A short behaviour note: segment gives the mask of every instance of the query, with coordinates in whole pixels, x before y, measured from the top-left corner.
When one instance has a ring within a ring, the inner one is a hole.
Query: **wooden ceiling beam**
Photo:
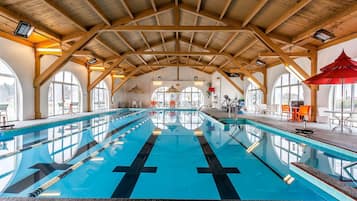
[[[225,56],[229,55],[226,53],[222,53],[206,52],[187,52],[169,51],[137,51],[128,53],[126,54],[130,55],[159,55],[163,56],[167,55],[178,56],[184,56],[188,55],[193,56],[198,56],[202,55],[213,56],[217,55],[218,56]]]
[[[103,25],[97,25],[94,27],[90,29],[92,30],[89,31],[78,41],[68,50],[60,57],[55,60],[43,73],[35,79],[34,84],[37,87],[41,86],[44,82],[48,80],[53,74],[63,67],[63,66],[71,57],[74,52],[82,48],[83,47],[91,40],[97,35],[98,31],[99,30],[103,28]]]
[[[324,18],[323,20],[311,27],[294,37],[293,37],[292,41],[293,43],[297,43],[303,40],[308,37],[312,36],[316,31],[329,25],[339,21],[344,18],[346,18],[353,15],[353,14],[357,12],[357,4],[346,9],[341,12],[334,15],[329,18]]]
[[[268,1],[269,0],[260,0],[256,6],[254,8],[248,15],[244,20],[242,24],[242,27],[245,27],[258,13],[264,6]]]
[[[293,52],[289,53],[285,53],[287,56],[292,57],[310,57],[311,55],[311,53],[305,52]],[[275,58],[280,57],[280,55],[276,53],[272,52],[262,52],[264,53],[259,53],[259,57],[264,58]]]
[[[167,12],[173,9],[174,5],[170,3],[169,3],[157,8],[156,11],[152,9],[147,9],[140,12],[132,16],[135,18],[131,18],[130,16],[121,18],[112,22],[112,26],[116,26],[125,25],[131,23],[137,22],[151,17],[156,16],[163,13]]]
[[[143,68],[146,66],[141,66],[137,68],[129,73],[125,78],[121,80],[119,84],[112,89],[112,95],[119,90],[120,90],[121,87],[124,86],[125,83],[130,79],[138,72]]]
[[[276,28],[282,24],[292,16],[294,15],[302,9],[313,0],[302,0],[297,3],[291,8],[287,10],[287,11],[271,24],[266,28],[265,33],[267,34],[271,32]]]
[[[72,56],[77,57],[94,57],[94,56],[91,51],[85,50],[79,50],[75,52],[72,54]]]
[[[79,29],[82,31],[87,31],[87,29],[83,26],[75,19],[70,16],[65,10],[57,5],[54,1],[50,0],[43,0],[43,2],[44,2],[55,11],[59,14],[66,18],[69,21]]]
[[[224,8],[219,17],[220,19],[224,19],[223,18],[227,12],[230,5],[231,5],[232,1],[233,0],[226,0],[226,2]]]
[[[85,1],[87,4],[97,15],[104,23],[110,26],[111,24],[110,20],[107,18],[104,12],[96,2],[95,0],[85,0]]]
[[[199,11],[201,12],[196,12],[195,8],[194,8],[187,4],[181,4],[180,8],[185,12],[202,17],[215,22],[221,24],[229,26],[238,26],[242,28],[242,29],[246,29],[243,27],[242,26],[242,22],[241,22],[237,20],[227,18],[221,19],[215,14],[204,10]],[[283,43],[288,43],[288,44],[292,43],[291,39],[286,36],[284,36],[277,34],[276,34],[271,33],[267,35],[272,38],[274,40],[276,40]]]
[[[227,65],[232,62],[233,59],[235,59],[245,52],[249,49],[256,44],[257,40],[255,38],[254,40],[250,42],[244,46],[239,50],[238,51],[237,53],[233,55],[234,56],[226,61],[226,62],[219,66],[219,68],[223,68]]]
[[[105,69],[89,86],[88,89],[90,91],[108,75],[112,72],[113,69],[125,60],[125,57],[119,57],[110,67]]]
[[[16,23],[17,23],[20,21],[25,21],[29,23],[33,26],[35,27],[34,32],[47,38],[54,41],[59,42],[61,41],[61,36],[43,25],[40,23],[29,18],[19,14],[16,12],[10,10],[2,6],[0,6],[0,15],[5,17]]]
[[[249,29],[250,27],[254,32],[258,39],[269,48],[270,48],[270,50],[278,54],[283,62],[290,66],[305,79],[309,78],[309,74],[308,74],[292,59],[276,44],[260,29],[257,27],[253,25],[249,25]]]
[[[244,90],[239,86],[238,85],[238,84],[231,79],[222,69],[217,69],[217,72],[223,76],[229,83],[243,95],[244,95]]]
[[[246,32],[250,33],[250,30],[248,30],[239,26],[192,26],[164,25],[160,26],[154,25],[141,25],[133,26],[127,25],[125,26],[114,26],[110,27],[100,30],[100,32],[115,31],[122,31],[129,32],[134,31],[155,32]]]
[[[224,51],[231,43],[238,35],[239,33],[237,32],[233,34],[226,40],[226,41],[223,46],[218,52],[220,53]],[[217,57],[215,56],[214,56],[209,63],[210,64],[211,64],[215,61]]]
[[[97,38],[96,36],[95,41],[101,45],[103,47],[113,54],[119,56],[120,56],[120,53],[118,52],[108,45],[108,44],[98,37]]]
[[[212,67],[216,68],[218,66],[213,65],[199,64],[186,64],[180,63],[176,64],[168,63],[162,63],[158,64],[153,64],[141,65],[143,66],[150,67],[148,66],[153,67],[178,67],[176,66],[183,67],[203,67],[207,66],[208,67]]]
[[[192,42],[194,38],[195,34],[195,32],[192,32],[190,39],[190,44],[188,46],[188,51],[190,52],[192,48]],[[197,0],[197,4],[196,11],[198,13],[200,11],[202,0]],[[196,26],[198,25],[198,21],[199,19],[198,15],[195,15],[195,17],[193,25]],[[187,56],[187,60],[186,63],[189,63],[189,60],[190,56]]]
[[[12,41],[14,41],[21,44],[26,46],[33,47],[35,46],[31,41],[24,39],[20,37],[17,37],[13,35],[6,32],[0,31],[0,36],[4,38],[8,39]]]

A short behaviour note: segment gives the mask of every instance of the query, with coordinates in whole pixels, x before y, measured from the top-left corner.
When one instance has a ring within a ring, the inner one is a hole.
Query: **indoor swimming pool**
[[[0,197],[106,198],[169,199],[201,199],[209,200],[226,199],[257,200],[335,200],[337,199],[291,172],[291,163],[296,162],[304,163],[352,186],[357,176],[357,167],[343,168],[357,161],[357,157],[328,146],[323,147],[284,136],[250,122],[232,123],[225,127],[198,111],[186,110],[134,110],[125,109],[52,125],[41,125],[30,128],[0,133]]]

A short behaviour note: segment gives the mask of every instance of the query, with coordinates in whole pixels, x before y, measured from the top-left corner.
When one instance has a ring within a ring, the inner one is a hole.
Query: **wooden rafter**
[[[223,70],[219,69],[217,69],[217,72],[223,76],[229,83],[243,95],[244,95],[244,90],[240,87],[239,87],[237,83],[236,83],[229,77],[228,76]]]
[[[110,20],[107,18],[104,12],[96,2],[95,0],[85,0],[85,1],[88,5],[101,19],[104,23],[110,26],[111,24]]]
[[[49,66],[42,74],[35,79],[34,84],[36,87],[40,86],[46,81],[57,71],[61,68],[62,68],[65,63],[69,60],[74,52],[82,48],[83,47],[92,39],[97,35],[98,31],[104,27],[104,25],[98,25],[94,27],[89,31],[78,41],[68,50],[60,57],[56,59],[56,61]]]
[[[121,80],[119,84],[112,89],[112,95],[120,89],[127,81],[143,68],[145,67],[143,66],[141,66],[137,68],[128,74],[125,78]]]
[[[357,12],[357,4],[355,4],[355,5],[348,8],[339,13],[338,13],[327,19],[324,19],[319,23],[309,28],[305,31],[299,34],[293,38],[292,42],[295,43],[296,43],[306,38],[311,36],[318,30],[328,25],[338,21],[343,18],[350,16],[356,12]]]
[[[194,38],[195,34],[195,32],[194,32],[191,34],[190,43],[188,47],[188,51],[191,51],[192,47],[192,42]],[[196,12],[199,12],[201,7],[202,0],[197,0],[197,3]],[[196,26],[198,25],[198,21],[199,19],[198,15],[195,15],[195,17],[193,25]],[[189,58],[191,57],[187,56],[187,60],[186,63],[189,63]]]
[[[218,68],[223,68],[227,65],[232,62],[233,58],[235,59],[237,58],[246,51],[256,44],[257,40],[256,39],[252,41],[251,42],[244,46],[239,50],[238,51],[233,57],[232,59],[229,59]]]
[[[226,41],[223,45],[223,46],[219,51],[219,53],[223,52],[232,42],[238,35],[239,33],[237,32],[235,33],[233,33]],[[215,61],[216,57],[217,56],[214,56],[209,63],[210,64],[211,64]]]
[[[292,16],[298,12],[303,8],[309,3],[313,0],[302,0],[296,4],[291,8],[288,10],[275,21],[266,28],[265,33],[269,33],[279,26]]]
[[[160,26],[154,25],[145,25],[135,26],[128,25],[124,26],[118,25],[120,26],[112,26],[105,29],[101,30],[101,32],[112,31],[124,31],[129,32],[134,31],[155,32],[250,32],[250,30],[243,28],[239,26],[190,26],[164,25]]]
[[[212,56],[216,56],[214,55],[221,56],[225,56],[230,55],[226,53],[210,52],[189,52],[171,51],[136,51],[134,52],[127,53],[127,55],[159,55],[163,56],[167,55],[178,56],[188,56],[186,55],[195,56],[205,55]]]
[[[276,53],[272,52],[262,52],[264,53],[259,53],[259,57],[262,58],[275,58],[280,57],[280,55]],[[289,52],[291,53],[287,53],[285,54],[291,57],[309,57],[311,54],[307,52]]]
[[[87,31],[85,27],[81,25],[78,21],[70,16],[64,9],[60,7],[55,3],[53,2],[55,1],[49,0],[42,0],[55,11],[64,17],[77,27],[79,29],[82,31]]]
[[[129,48],[131,52],[135,52],[135,50],[124,37],[124,36],[121,35],[123,34],[116,32],[114,32],[117,37]],[[143,58],[139,55],[137,55],[138,58],[142,63],[147,64],[147,63],[144,58]]]
[[[305,79],[306,79],[310,76],[292,59],[276,44],[261,30],[257,27],[253,25],[249,25],[250,28],[252,29],[259,40],[274,52],[277,53],[286,65],[290,65],[296,71]]]
[[[248,15],[244,20],[242,24],[242,27],[245,27],[257,14],[264,6],[268,1],[269,0],[260,0],[256,6],[254,8]]]

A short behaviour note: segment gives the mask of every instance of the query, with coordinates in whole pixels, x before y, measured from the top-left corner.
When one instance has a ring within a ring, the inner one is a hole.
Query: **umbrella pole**
[[[342,98],[341,107],[341,133],[343,133],[344,120],[343,117],[343,104],[344,98],[343,87],[344,83],[342,78],[342,83],[341,88],[342,86],[341,94]]]

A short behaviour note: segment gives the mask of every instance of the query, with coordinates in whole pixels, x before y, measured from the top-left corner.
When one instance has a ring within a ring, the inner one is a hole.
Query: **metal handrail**
[[[354,177],[347,169],[357,165],[357,162],[353,162],[355,163],[352,163],[343,167],[343,170],[348,174],[351,179],[353,184],[357,186],[357,179],[355,178]]]

